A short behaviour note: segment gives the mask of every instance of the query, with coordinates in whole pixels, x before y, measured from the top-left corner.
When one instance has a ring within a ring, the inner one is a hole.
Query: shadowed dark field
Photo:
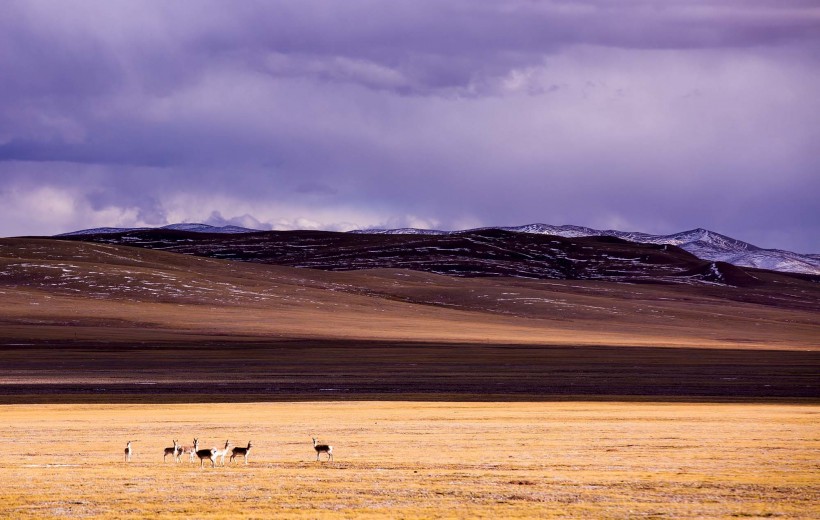
[[[654,400],[817,399],[820,395],[820,352],[581,346],[492,345],[303,340],[265,343],[143,346],[74,344],[1,347],[3,383],[0,387],[0,402],[143,402],[230,401],[359,400],[522,400],[650,398]]]

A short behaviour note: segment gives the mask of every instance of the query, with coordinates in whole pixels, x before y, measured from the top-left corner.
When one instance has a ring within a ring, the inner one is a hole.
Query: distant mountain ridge
[[[559,226],[537,223],[522,226],[486,228],[481,229],[499,229],[513,232],[551,235],[572,238],[594,236],[612,236],[632,242],[677,246],[704,260],[724,262],[738,266],[816,275],[820,275],[820,254],[802,254],[776,249],[765,249],[706,229],[700,228],[668,235],[655,235],[638,232],[626,232],[615,230],[599,230],[582,226],[566,225]],[[390,230],[358,230],[354,233],[403,234],[440,234],[459,233],[456,231],[426,230],[412,228]]]
[[[511,227],[490,227],[461,231],[450,231],[410,228],[388,229],[361,229],[350,232],[356,234],[410,235],[451,235],[470,231],[497,230],[519,233],[550,235],[568,238],[611,236],[631,242],[677,246],[703,260],[732,264],[736,266],[815,275],[820,275],[820,254],[802,254],[776,249],[766,249],[702,228],[666,235],[655,235],[639,232],[627,232],[616,230],[599,230],[582,226],[566,225],[557,226],[540,223]],[[55,236],[62,237],[123,233],[156,229],[201,233],[226,234],[258,233],[264,231],[236,226],[214,226],[198,223],[178,223],[156,228],[96,228],[65,233]]]
[[[164,226],[157,228],[146,227],[130,228],[119,228],[109,227],[93,228],[54,235],[58,237],[69,236],[107,234],[123,233],[155,229],[161,229],[177,231],[184,231],[202,233],[226,233],[233,234],[258,232],[261,230],[252,229],[231,225],[218,227],[200,223],[178,223]]]

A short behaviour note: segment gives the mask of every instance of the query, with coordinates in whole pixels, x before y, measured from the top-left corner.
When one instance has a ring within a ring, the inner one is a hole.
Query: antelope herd
[[[218,459],[223,467],[225,463],[225,458],[231,445],[230,441],[226,440],[222,450],[216,447],[200,449],[199,439],[194,437],[192,445],[181,446],[175,438],[173,442],[173,446],[164,448],[163,463],[167,462],[167,456],[172,455],[174,462],[180,463],[182,455],[188,455],[189,462],[194,462],[198,457],[202,468],[206,460],[211,461],[211,466],[215,467]],[[244,464],[248,464],[248,455],[253,445],[250,440],[246,446],[237,446],[232,448],[229,462],[233,463],[234,459],[241,456],[244,460]],[[316,438],[312,438],[314,450],[316,451],[318,462],[320,453],[326,453],[329,461],[333,460],[333,446],[318,443]],[[130,462],[132,455],[131,445],[133,441],[128,441],[124,450],[125,462]]]

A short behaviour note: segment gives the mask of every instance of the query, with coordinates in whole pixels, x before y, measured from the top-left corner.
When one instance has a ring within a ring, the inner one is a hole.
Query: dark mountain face
[[[753,245],[703,228],[699,228],[669,235],[655,235],[639,232],[626,232],[615,230],[601,230],[571,225],[557,226],[539,223],[513,227],[492,227],[458,231],[447,231],[411,228],[393,229],[369,229],[352,231],[351,234],[378,235],[460,235],[499,231],[552,236],[572,239],[583,237],[615,237],[632,243],[666,245],[679,247],[704,261],[728,263],[741,267],[820,276],[820,255],[803,255],[788,251],[773,249],[763,249]],[[182,223],[164,226],[160,228],[97,228],[65,233],[56,237],[74,237],[82,235],[123,234],[148,230],[161,231],[185,231],[214,234],[237,234],[254,233],[258,231],[234,226],[216,227],[204,224]]]
[[[554,236],[511,232],[495,229],[479,230],[439,235],[364,234],[305,231],[262,232],[228,235],[155,229],[115,233],[70,236],[63,239],[126,245],[215,258],[336,271],[381,268],[401,268],[454,276],[501,276],[543,279],[593,279],[627,282],[748,284],[757,281],[755,274],[733,266],[733,276],[715,278],[709,264],[676,246],[628,242],[614,237],[567,238]]]

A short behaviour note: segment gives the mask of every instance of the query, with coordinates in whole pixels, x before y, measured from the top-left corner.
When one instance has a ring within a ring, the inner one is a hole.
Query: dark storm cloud
[[[505,73],[515,67],[540,61],[544,55],[567,45],[587,44],[640,49],[758,46],[805,40],[818,41],[818,14],[810,2],[735,2],[571,1],[543,2],[520,1],[488,2],[469,0],[445,2],[416,0],[393,2],[355,1],[344,2],[299,0],[291,2],[11,2],[3,18],[5,61],[17,73],[6,78],[4,90],[78,98],[106,94],[130,79],[153,93],[169,92],[216,64],[229,63],[276,75],[301,75],[333,81],[353,81],[367,86],[423,92],[449,87],[468,87],[472,81]]]
[[[276,228],[303,227],[335,229],[383,225],[449,228],[542,221],[663,232],[703,226],[766,246],[816,251],[820,216],[810,194],[818,192],[818,117],[820,9],[809,1],[485,1],[301,2],[6,2],[0,16],[0,162],[3,234],[50,233],[94,225],[152,225],[188,219]]]

